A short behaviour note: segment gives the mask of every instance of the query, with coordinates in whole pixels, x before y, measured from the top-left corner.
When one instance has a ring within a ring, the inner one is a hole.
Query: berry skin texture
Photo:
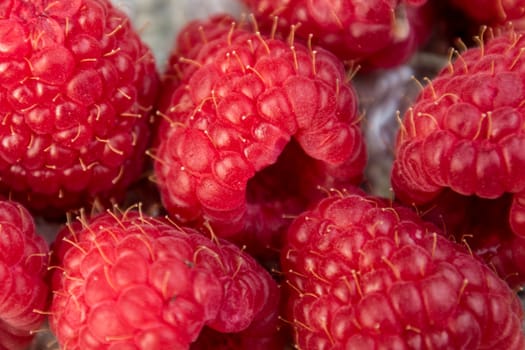
[[[310,50],[299,43],[288,43],[276,37],[265,37],[226,17],[218,16],[202,22],[190,23],[180,36],[190,43],[172,54],[178,56],[177,64],[168,70],[178,74],[178,86],[161,95],[159,124],[155,139],[155,174],[164,205],[174,218],[184,223],[208,221],[218,236],[231,238],[252,224],[262,212],[259,208],[267,204],[282,219],[282,214],[292,214],[279,207],[287,200],[294,202],[294,195],[287,193],[284,186],[277,186],[278,190],[267,194],[281,193],[267,200],[261,193],[257,175],[263,172],[278,173],[267,169],[278,163],[280,155],[287,153],[291,162],[302,157],[323,165],[316,185],[329,187],[336,181],[360,183],[366,159],[366,152],[360,126],[355,90],[345,79],[344,67],[336,57],[322,48]],[[196,40],[198,27],[202,29],[200,42]],[[293,213],[304,207],[303,203],[297,207],[293,204]],[[279,180],[273,176],[261,176],[270,181]],[[285,178],[294,179],[288,174],[276,174]],[[299,182],[302,174],[298,174],[294,181]]]
[[[525,336],[522,330],[522,311],[516,294],[488,267],[462,247],[444,238],[435,226],[423,220],[408,207],[394,206],[387,200],[355,192],[349,193],[342,191],[324,199],[294,220],[288,231],[287,241],[281,255],[287,296],[286,318],[292,323],[297,348],[302,349],[515,349],[524,349]]]
[[[521,23],[517,26],[522,26],[521,22],[523,21],[525,13],[525,1],[521,0],[450,0],[451,4],[460,9],[468,16],[479,23],[491,25],[499,25],[512,22],[515,23]]]
[[[144,154],[149,138],[149,115],[155,101],[158,85],[158,78],[152,54],[132,28],[128,17],[106,0],[40,0],[36,1],[10,0],[0,4],[0,113],[2,120],[0,127],[0,190],[25,204],[28,208],[55,216],[67,209],[90,205],[96,197],[102,201],[117,197],[141,174]]]
[[[310,36],[316,44],[329,50],[345,61],[352,61],[360,65],[362,69],[367,70],[378,68],[388,68],[400,65],[409,59],[412,54],[426,41],[431,31],[432,15],[429,2],[425,0],[390,0],[370,1],[348,0],[337,1],[321,0],[312,1],[308,0],[243,0],[250,10],[254,12],[258,22],[263,30],[270,31],[277,23],[278,30],[288,31],[291,25],[295,26],[296,36],[308,41]]]
[[[8,350],[25,349],[30,343],[35,331],[39,330],[44,320],[44,312],[47,308],[48,294],[48,287],[45,281],[47,272],[49,248],[43,238],[37,234],[33,218],[27,210],[19,203],[6,200],[0,200],[0,336],[0,350]]]
[[[451,208],[458,207],[457,201],[442,200],[449,192],[486,201],[510,196],[508,208],[500,227],[509,226],[513,234],[502,236],[499,241],[494,234],[490,244],[477,242],[476,237],[485,235],[476,230],[457,232],[449,217],[444,214],[435,221],[440,225],[445,225],[445,230],[461,240],[463,233],[473,237],[468,241],[474,251],[498,250],[502,243],[515,235],[520,238],[515,243],[524,248],[525,220],[525,158],[524,107],[522,103],[525,97],[524,62],[521,58],[525,40],[520,32],[510,31],[484,41],[480,46],[468,49],[440,72],[421,92],[417,100],[404,116],[398,136],[391,179],[396,198],[403,202],[437,210],[452,213]],[[502,277],[518,274],[517,282],[525,282],[524,266],[525,261],[521,255],[512,253],[509,258],[514,261],[512,270],[499,270]],[[466,213],[481,222],[491,219],[490,215],[484,217],[472,209]],[[444,205],[450,209],[436,208],[438,202]]]
[[[67,226],[60,232],[54,247],[54,257],[57,268],[52,276],[53,298],[50,310],[50,327],[63,349],[142,349],[146,350],[189,349],[204,327],[218,333],[235,333],[238,338],[256,343],[258,338],[264,343],[274,336],[277,323],[279,296],[276,282],[255,260],[231,243],[220,240],[213,240],[193,230],[174,226],[167,221],[146,216],[140,211],[129,209],[124,212],[105,212],[91,219],[83,218]]]

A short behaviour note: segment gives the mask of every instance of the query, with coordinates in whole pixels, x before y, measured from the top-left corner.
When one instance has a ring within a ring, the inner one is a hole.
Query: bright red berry
[[[487,25],[499,25],[507,23],[517,23],[520,27],[525,15],[525,1],[521,0],[450,0],[452,5],[462,10],[466,15],[479,23]]]
[[[0,4],[0,113],[2,120],[0,127],[0,166],[1,190],[36,210],[44,210],[54,216],[66,209],[89,204],[97,197],[104,200],[119,194],[140,175],[149,132],[148,115],[155,102],[158,80],[153,56],[131,26],[130,19],[107,0],[41,0],[37,1],[9,0]]]
[[[213,18],[207,21],[188,24],[188,31],[196,30],[207,39],[173,52],[179,57],[177,64],[168,70],[178,74],[178,86],[163,93],[160,113],[162,117],[155,140],[155,174],[165,207],[172,216],[183,222],[210,222],[218,236],[231,237],[244,231],[248,226],[261,227],[254,222],[265,216],[259,208],[266,206],[276,219],[267,218],[261,222],[275,222],[279,227],[283,214],[295,214],[305,206],[300,199],[296,200],[297,188],[308,171],[303,165],[299,169],[277,165],[283,162],[303,164],[303,159],[321,170],[310,186],[330,187],[335,181],[360,182],[366,159],[365,148],[360,128],[355,91],[346,81],[343,65],[335,56],[321,48],[309,49],[303,45],[265,36],[247,29],[241,24],[228,20]],[[196,41],[197,33],[183,31],[180,36],[192,44]],[[271,237],[271,232],[261,229],[255,230]],[[293,186],[276,185],[280,179]],[[285,202],[289,199],[291,213],[287,211]],[[268,169],[273,165],[285,172]],[[265,183],[272,183],[264,193]]]
[[[450,190],[445,190],[436,198],[427,204],[418,206],[421,216],[426,220],[432,221],[437,225],[444,228],[445,234],[452,235],[455,240],[467,244],[472,252],[479,256],[493,268],[512,287],[521,288],[524,282],[525,270],[525,237],[514,233],[509,224],[509,211],[512,201],[512,194],[506,194],[496,199],[484,199],[474,196],[463,196]]]
[[[355,193],[346,193],[342,191],[320,201],[316,206],[300,215],[291,225],[281,257],[286,280],[285,287],[288,294],[286,319],[292,324],[297,347],[304,349],[524,349],[525,336],[522,330],[522,310],[516,294],[488,267],[462,247],[446,239],[435,226],[423,221],[412,209],[392,204],[387,200]]]
[[[525,80],[523,76],[525,65],[522,56],[525,40],[521,32],[508,32],[482,43],[479,47],[468,49],[440,72],[423,90],[415,103],[404,116],[396,146],[392,175],[392,183],[397,198],[404,202],[451,213],[450,210],[435,208],[439,202],[446,203],[438,198],[450,191],[462,196],[493,200],[504,196],[509,197],[506,213],[501,218],[500,227],[509,227],[516,236],[525,237],[525,172],[525,155],[525,135],[523,127],[524,116]],[[476,237],[485,236],[477,230],[456,232],[447,214],[442,216],[437,223],[446,225],[447,232],[458,235],[469,234],[474,251],[486,244],[476,244]],[[525,261],[521,253],[510,257],[515,268],[509,271],[500,271],[502,278],[519,272],[521,282],[525,281],[525,276],[519,266],[525,266]],[[492,220],[493,216],[479,215],[474,206],[466,208],[466,216],[470,216],[483,227],[486,220]],[[500,246],[498,240],[492,240],[491,247],[497,251]],[[458,206],[457,202],[451,201],[449,207]],[[499,206],[498,201],[493,201],[494,205]],[[508,238],[502,237],[501,243]]]
[[[242,0],[254,13],[260,25],[266,32],[275,29],[287,31],[294,24],[296,36],[308,41],[310,35],[313,42],[328,49],[337,55],[340,59],[357,63],[366,69],[392,67],[403,63],[426,41],[431,31],[431,21],[430,7],[426,0],[407,0],[367,1],[345,0],[336,2],[327,0],[308,1],[304,0]]]
[[[48,287],[45,281],[48,263],[48,245],[41,236],[37,234],[33,218],[30,214],[21,204],[11,201],[1,200],[0,206],[0,349],[4,350],[26,349],[34,335],[44,321],[44,313],[47,309],[48,293]]]
[[[82,219],[64,228],[59,235],[54,249],[57,268],[53,278],[54,294],[51,307],[50,326],[62,347],[69,349],[188,349],[198,338],[204,326],[220,333],[237,333],[238,337],[252,337],[255,343],[259,336],[263,342],[276,333],[279,296],[276,282],[256,261],[232,243],[207,237],[190,229],[176,227],[161,219],[156,219],[131,209],[121,213],[104,213],[91,219]]]

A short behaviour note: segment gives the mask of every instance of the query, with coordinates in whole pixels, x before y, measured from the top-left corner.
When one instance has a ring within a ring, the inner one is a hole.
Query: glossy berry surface
[[[198,338],[204,327],[218,333],[235,333],[239,339],[245,337],[255,345],[259,339],[266,344],[276,333],[279,297],[276,283],[266,271],[244,252],[229,242],[214,240],[192,230],[174,226],[166,221],[145,216],[141,212],[131,209],[122,213],[102,213],[88,221],[84,218],[65,227],[57,239],[54,249],[57,268],[53,276],[53,298],[50,310],[50,327],[64,349],[188,349]]]
[[[0,207],[0,343],[0,349],[5,350],[26,349],[34,335],[43,327],[47,305],[49,289],[45,280],[49,258],[48,254],[49,250],[47,243],[36,231],[35,224],[31,215],[21,204],[12,201],[0,200]]]
[[[525,338],[521,328],[522,316],[520,301],[504,281],[466,249],[444,238],[435,226],[422,220],[409,208],[392,205],[390,201],[353,192],[349,193],[342,191],[324,199],[294,220],[288,231],[287,240],[281,255],[287,296],[286,318],[292,326],[297,347],[304,349],[522,349],[525,345]]]
[[[431,31],[432,16],[430,6],[426,0],[383,0],[367,1],[345,0],[335,2],[327,0],[310,1],[306,0],[242,0],[252,12],[253,11],[261,27],[268,31],[277,29],[288,32],[293,25],[297,37],[307,40],[311,39],[318,45],[326,48],[337,55],[342,61],[352,61],[365,69],[394,67],[406,62],[411,56],[427,39]]]
[[[495,25],[514,22],[521,26],[525,15],[525,1],[521,0],[450,0],[451,4],[460,9],[469,17],[480,23],[488,25]]]
[[[180,57],[170,69],[178,76],[178,85],[161,97],[161,116],[155,140],[155,174],[165,207],[172,216],[184,222],[209,221],[218,236],[233,237],[258,219],[252,216],[263,215],[259,208],[268,203],[280,219],[287,210],[279,207],[285,202],[284,196],[294,201],[294,195],[289,195],[286,185],[277,185],[266,190],[267,198],[259,191],[266,186],[257,181],[259,173],[274,173],[263,177],[270,182],[279,182],[279,178],[301,183],[304,172],[295,172],[296,178],[285,172],[267,170],[273,165],[279,167],[279,157],[285,153],[291,164],[302,164],[297,159],[309,159],[323,169],[314,185],[330,187],[332,183],[339,180],[354,183],[361,182],[366,157],[354,89],[346,80],[343,65],[328,51],[287,42],[278,38],[265,37],[226,17],[210,19],[214,25],[204,22],[189,25],[179,36],[191,43],[200,38],[195,45],[187,45],[172,54]],[[192,32],[198,29],[205,39]],[[305,205],[299,204],[294,213]]]
[[[58,214],[63,210],[90,204],[96,196],[103,200],[117,195],[139,176],[142,170],[143,153],[148,143],[148,116],[156,97],[158,79],[152,54],[132,28],[128,17],[106,0],[37,1],[9,0],[0,4],[0,114],[2,118],[0,125],[0,168],[1,190],[24,203],[32,209]]]
[[[418,99],[405,115],[398,136],[392,175],[392,184],[397,198],[405,203],[434,207],[446,193],[451,192],[463,196],[491,200],[510,196],[510,201],[499,227],[509,226],[511,232],[520,237],[525,237],[525,158],[524,107],[522,102],[525,97],[524,62],[521,57],[525,42],[521,32],[511,31],[492,38],[486,33],[487,39],[479,46],[467,50],[441,71],[421,92]],[[519,273],[521,282],[525,281],[523,273],[519,271],[525,262],[521,253],[512,253],[509,259],[514,261],[514,270],[500,272],[503,277]],[[484,235],[475,230],[460,233],[473,236],[471,241],[474,251],[481,247],[498,251],[499,243],[495,234],[490,245],[476,243],[476,237]],[[474,210],[467,210],[464,222],[471,216],[481,222],[492,217],[480,215]],[[451,234],[457,234],[447,214],[438,220],[446,226]],[[449,208],[462,208],[457,202],[451,202]]]

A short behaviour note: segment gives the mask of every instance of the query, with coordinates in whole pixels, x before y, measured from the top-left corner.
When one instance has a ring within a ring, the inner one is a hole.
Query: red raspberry
[[[523,127],[524,114],[525,80],[523,76],[525,64],[521,58],[525,40],[521,33],[510,32],[488,40],[479,47],[469,49],[445,68],[424,89],[413,106],[404,116],[397,142],[392,174],[392,183],[397,198],[407,203],[422,205],[426,208],[435,207],[443,192],[451,191],[463,196],[487,199],[497,199],[507,193],[511,198],[505,218],[500,222],[500,226],[510,225],[511,230],[520,237],[525,237],[525,172],[525,157],[523,151],[525,147],[525,133]],[[514,271],[499,271],[503,277],[521,270],[520,266],[525,266],[525,258],[519,254],[511,258],[514,262]],[[491,220],[491,216],[481,216],[474,210],[467,210],[466,214],[481,223],[478,227],[483,227],[486,220]],[[440,220],[449,232],[462,235],[466,232],[457,232],[446,214]],[[467,234],[474,236],[472,242],[474,250],[478,249],[475,237],[484,235],[473,230]],[[525,274],[519,271],[521,281],[525,283]],[[498,249],[500,243],[494,242],[493,249]],[[453,202],[448,203],[457,208],[458,204]],[[439,211],[450,212],[447,208]]]
[[[343,191],[320,201],[318,205],[296,218],[288,230],[287,243],[282,252],[282,263],[286,278],[285,288],[289,294],[286,316],[293,326],[297,348],[306,349],[522,349],[525,345],[525,336],[521,328],[522,312],[519,299],[503,281],[488,267],[460,246],[444,238],[435,226],[421,220],[414,211],[398,205],[394,206],[386,200],[356,193],[348,194]]]
[[[282,245],[283,238],[292,218],[298,215],[308,207],[310,203],[315,203],[324,196],[324,192],[317,187],[330,188],[347,182],[343,179],[328,175],[330,171],[323,162],[318,161],[306,155],[296,141],[292,140],[285,148],[275,164],[260,171],[248,182],[246,197],[248,204],[243,229],[235,236],[228,238],[240,246],[246,246],[249,252],[266,263],[272,264],[279,261],[279,251]]]
[[[286,214],[294,214],[304,208],[303,203],[296,207],[295,193],[299,192],[282,185],[272,186],[277,191],[265,197],[261,193],[260,177],[277,183],[275,176],[258,175],[262,172],[276,174],[297,189],[305,167],[291,170],[292,174],[266,168],[273,164],[278,170],[283,160],[303,164],[296,158],[307,159],[321,170],[314,184],[329,187],[336,181],[360,182],[366,159],[365,148],[358,118],[355,91],[346,81],[343,65],[328,51],[321,49],[310,50],[301,44],[292,45],[280,39],[264,37],[230,21],[211,18],[212,27],[207,21],[188,24],[189,31],[202,27],[200,33],[206,41],[194,45],[198,50],[175,52],[180,58],[186,52],[190,57],[183,57],[178,66],[171,66],[171,71],[177,70],[180,84],[175,90],[168,89],[163,93],[160,113],[163,117],[156,136],[155,173],[164,204],[170,214],[184,223],[209,221],[217,235],[232,237],[249,227],[256,228],[256,216],[264,216],[260,208],[267,205],[277,216],[277,227],[282,221],[282,204],[287,201],[294,202]],[[195,38],[196,34],[183,31],[181,37]],[[273,233],[258,230],[269,237]],[[207,36],[208,30],[213,30],[211,37]],[[286,147],[295,149],[285,152]],[[272,218],[264,222],[275,222]],[[295,141],[300,147],[292,146]]]
[[[37,234],[32,216],[21,204],[11,201],[1,200],[0,205],[0,339],[0,349],[25,349],[31,341],[35,331],[38,331],[44,320],[44,312],[47,308],[48,288],[45,279],[48,263],[48,246],[42,237]]]
[[[521,289],[524,282],[525,270],[525,236],[513,234],[508,221],[509,210],[512,202],[512,194],[506,194],[496,199],[484,199],[474,196],[463,196],[450,190],[444,190],[436,199],[425,205],[419,207],[422,217],[426,220],[432,221],[439,226],[445,226],[446,233],[455,239],[468,245],[471,251],[482,258],[486,262],[511,286]]]
[[[525,0],[450,0],[451,4],[465,12],[465,14],[479,23],[491,25],[500,25],[506,23],[523,21],[525,14]]]
[[[212,15],[205,21],[196,20],[188,22],[181,30],[175,38],[174,47],[171,53],[168,57],[168,60],[162,82],[162,92],[160,95],[161,100],[160,105],[164,105],[169,104],[169,100],[175,89],[180,85],[180,81],[187,75],[188,69],[187,63],[182,63],[181,60],[184,62],[195,59],[205,42],[218,39],[225,36],[236,21],[234,18],[224,13]],[[161,101],[166,98],[168,101]]]
[[[51,307],[50,326],[62,347],[71,349],[188,349],[205,326],[221,333],[238,333],[237,337],[260,337],[264,342],[276,332],[279,296],[276,282],[255,260],[231,243],[220,240],[212,240],[190,229],[176,227],[163,220],[145,216],[141,211],[129,210],[123,213],[103,213],[87,222],[83,218],[60,231],[54,251],[58,267],[53,276],[54,294]]]
[[[242,0],[255,14],[259,23],[266,31],[273,30],[277,19],[279,30],[288,31],[291,25],[296,25],[296,32],[297,36],[307,40],[311,34],[315,43],[328,49],[345,61],[351,60],[358,63],[365,68],[383,68],[396,66],[406,61],[427,39],[431,31],[431,24],[430,3],[425,0],[395,0],[367,1],[345,0],[336,2],[327,0],[308,1],[304,0],[278,0],[274,1],[258,0]]]
[[[41,0],[37,1],[11,0],[0,4],[0,113],[2,117],[0,128],[0,162],[1,190],[37,210],[44,209],[49,213],[88,204],[96,197],[103,199],[116,196],[138,177],[142,170],[143,156],[148,141],[149,127],[148,115],[156,97],[158,81],[154,59],[150,51],[131,27],[130,19],[107,0]]]

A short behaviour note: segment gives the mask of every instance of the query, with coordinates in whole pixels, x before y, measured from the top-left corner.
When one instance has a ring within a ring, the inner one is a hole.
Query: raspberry
[[[246,217],[242,231],[229,239],[240,246],[246,246],[249,253],[263,261],[270,264],[279,260],[279,252],[285,232],[290,222],[290,218],[298,215],[310,205],[324,196],[324,192],[318,189],[319,185],[330,188],[346,182],[327,175],[329,171],[324,164],[309,157],[303,152],[297,142],[292,140],[285,148],[275,164],[260,171],[248,182],[246,197],[248,204]]]
[[[364,69],[393,67],[403,63],[425,42],[431,31],[432,16],[429,1],[421,0],[369,1],[369,2],[349,0],[335,2],[326,0],[309,1],[305,0],[279,0],[275,1],[255,0],[242,0],[254,12],[261,27],[267,31],[274,30],[276,23],[280,30],[286,30],[292,25],[296,25],[296,35],[306,40],[311,36],[315,43],[330,50],[343,60],[359,63]]]
[[[190,30],[198,30],[205,38],[203,42],[191,46],[199,50],[182,49],[172,54],[179,56],[179,64],[170,67],[170,72],[178,72],[178,86],[175,90],[167,89],[161,98],[159,127],[155,139],[156,148],[153,156],[156,178],[164,205],[172,216],[183,223],[209,222],[218,236],[231,238],[245,231],[247,227],[256,228],[255,221],[264,216],[260,206],[269,208],[277,218],[265,217],[263,221],[281,226],[283,212],[288,206],[294,215],[305,207],[302,199],[296,200],[294,193],[300,192],[277,184],[280,176],[284,183],[298,183],[308,168],[301,165],[299,169],[278,165],[288,161],[302,165],[304,158],[321,170],[314,181],[307,181],[313,186],[329,186],[338,181],[360,183],[366,159],[366,153],[357,112],[355,91],[351,85],[346,83],[343,65],[329,52],[321,48],[311,50],[298,43],[288,43],[278,38],[264,37],[258,32],[249,31],[240,24],[215,17],[207,21],[190,23],[180,36],[194,43],[197,35]],[[267,196],[263,196],[264,184],[258,183],[261,178],[272,183],[272,189],[266,189]],[[283,174],[279,169],[286,169],[294,172]],[[272,233],[256,229],[269,237]],[[207,34],[211,29],[212,33],[209,39]],[[270,166],[278,167],[271,171]]]
[[[500,25],[506,23],[514,22],[523,20],[525,13],[525,1],[521,0],[450,0],[451,4],[465,12],[465,14],[479,23],[491,25]]]
[[[141,174],[143,159],[149,136],[149,112],[156,98],[158,78],[152,54],[132,28],[128,17],[105,0],[85,0],[63,1],[45,0],[33,1],[13,0],[2,3],[0,13],[0,111],[2,118],[0,129],[0,164],[1,190],[24,203],[32,209],[54,215],[65,210],[90,204],[97,196],[102,200],[120,196],[124,189]]]
[[[486,262],[512,287],[520,289],[524,283],[525,269],[525,255],[525,237],[513,233],[508,221],[509,210],[512,202],[512,195],[506,194],[496,199],[485,199],[474,196],[463,196],[449,190],[444,190],[436,199],[425,205],[419,207],[422,218],[433,222],[437,225],[444,225],[446,232],[456,240],[467,244],[470,250]]]
[[[160,105],[164,105],[169,104],[169,100],[174,91],[180,84],[180,79],[187,75],[188,69],[187,65],[180,62],[181,61],[193,60],[199,53],[206,41],[219,39],[224,36],[235,21],[236,19],[224,13],[212,15],[205,21],[194,20],[187,23],[175,38],[174,47],[169,56],[162,82],[162,90],[160,96],[161,100]],[[166,98],[168,101],[161,101]]]
[[[517,295],[488,267],[462,247],[444,238],[436,227],[424,221],[409,208],[392,204],[387,200],[358,193],[347,193],[341,191],[326,198],[294,220],[288,231],[287,242],[281,254],[288,296],[286,317],[293,327],[297,347],[304,349],[522,349],[525,345],[525,336],[521,328],[522,312]]]
[[[105,212],[91,219],[82,218],[66,227],[60,232],[54,249],[57,268],[52,276],[54,293],[50,313],[50,327],[63,347],[69,349],[188,349],[191,343],[197,340],[204,326],[220,333],[236,333],[238,338],[251,337],[254,343],[259,336],[264,342],[275,333],[278,313],[277,305],[279,301],[277,285],[270,275],[249,256],[231,243],[220,240],[212,240],[193,230],[174,226],[165,220],[146,216],[139,210],[130,209],[122,213]]]
[[[12,201],[0,200],[0,279],[1,283],[0,288],[0,349],[25,349],[33,337],[34,332],[38,331],[44,320],[44,311],[47,307],[48,289],[45,279],[48,262],[48,245],[41,236],[37,234],[33,218],[21,204]]]
[[[416,102],[405,115],[398,136],[392,173],[392,184],[397,198],[403,202],[419,205],[427,209],[431,207],[444,213],[451,210],[435,208],[444,192],[451,191],[462,196],[478,198],[485,200],[494,200],[505,195],[511,197],[507,211],[499,225],[503,227],[509,225],[512,232],[520,237],[525,237],[525,224],[523,226],[525,189],[525,158],[523,154],[525,147],[525,134],[523,130],[525,81],[522,73],[525,67],[521,57],[525,42],[521,33],[512,31],[488,39],[478,47],[468,49],[457,59],[442,70],[421,92]],[[477,230],[456,232],[449,215],[442,215],[438,223],[444,223],[447,231],[457,235],[470,234],[474,250],[479,250],[475,238],[485,236]],[[499,271],[502,277],[517,273],[521,275],[518,279],[525,283],[525,274],[514,270],[525,264],[522,254],[512,256],[514,271]],[[491,215],[481,217],[473,208],[465,214],[480,223],[479,228],[486,226],[483,222],[491,219]],[[492,248],[499,249],[499,244],[495,241]],[[457,207],[453,200],[448,205]],[[498,204],[494,201],[495,212]]]

